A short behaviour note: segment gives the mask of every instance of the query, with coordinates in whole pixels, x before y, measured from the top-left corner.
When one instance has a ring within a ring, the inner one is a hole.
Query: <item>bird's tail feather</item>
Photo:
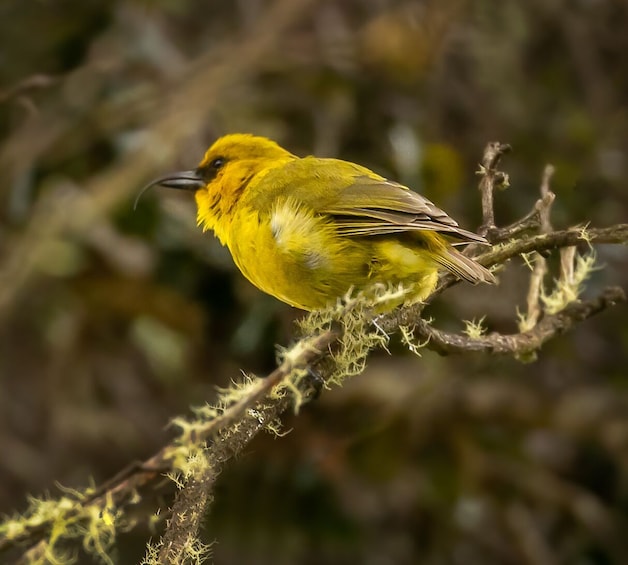
[[[497,282],[495,276],[487,269],[476,261],[464,255],[452,247],[450,247],[443,253],[435,254],[435,260],[446,269],[459,278],[474,284],[481,282],[492,284]]]

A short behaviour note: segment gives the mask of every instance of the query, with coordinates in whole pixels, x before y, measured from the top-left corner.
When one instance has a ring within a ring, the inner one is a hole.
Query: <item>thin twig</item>
[[[188,562],[190,547],[197,538],[206,510],[212,499],[211,493],[215,478],[215,474],[210,466],[196,476],[192,477],[178,493],[173,506],[170,520],[161,541],[161,545],[157,562],[165,564],[183,564]]]
[[[547,234],[543,234],[506,243],[494,247],[490,250],[477,256],[476,260],[485,266],[490,266],[503,263],[509,259],[524,253],[535,251],[543,252],[569,246],[584,244],[628,244],[628,224],[617,224],[606,228],[573,228],[557,231]]]
[[[578,323],[620,302],[624,302],[626,298],[624,291],[618,287],[609,287],[596,298],[588,301],[576,302],[571,303],[563,310],[555,314],[546,316],[532,329],[526,332],[509,335],[494,333],[477,338],[471,338],[465,335],[445,332],[434,328],[426,320],[420,319],[415,320],[415,334],[421,340],[429,340],[426,347],[442,354],[449,354],[469,352],[477,352],[493,354],[504,354],[520,356],[536,351],[551,338],[564,333]]]
[[[519,237],[525,232],[538,229],[540,225],[539,215],[539,211],[536,205],[525,216],[509,225],[501,228],[497,227],[492,231],[490,240],[492,244],[495,244],[515,238]]]
[[[520,318],[519,328],[522,333],[530,330],[536,325],[542,314],[543,310],[541,302],[541,298],[543,293],[543,282],[548,270],[546,258],[540,252],[534,252],[532,261],[533,265],[533,269],[530,277],[529,288],[526,301],[527,303],[527,311],[526,315]],[[551,220],[551,208],[556,196],[550,189],[550,183],[554,173],[554,167],[549,164],[545,167],[540,188],[541,197],[537,202],[535,206],[539,213],[540,233],[548,233],[552,231]]]
[[[516,239],[493,246],[490,250],[476,255],[471,255],[475,260],[486,267],[505,264],[511,258],[536,251],[545,252],[575,245],[610,244],[617,244],[628,245],[628,224],[616,224],[605,228],[576,227],[550,233]],[[447,272],[441,276],[437,287],[433,293],[424,301],[428,303],[453,285],[458,284],[460,280]],[[403,308],[403,318],[410,318],[409,323],[416,318]]]
[[[505,187],[508,183],[508,177],[502,172],[496,169],[502,156],[511,150],[511,146],[507,144],[503,144],[499,142],[489,142],[485,148],[480,169],[478,173],[481,177],[479,185],[479,189],[481,193],[483,220],[482,226],[478,230],[481,235],[485,235],[490,241],[492,233],[496,228],[495,222],[493,198],[494,190],[498,187]]]

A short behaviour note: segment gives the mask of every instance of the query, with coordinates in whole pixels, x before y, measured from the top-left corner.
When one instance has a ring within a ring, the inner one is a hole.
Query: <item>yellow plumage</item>
[[[222,243],[228,247],[238,268],[257,287],[287,303],[306,310],[324,308],[352,288],[365,289],[376,283],[401,283],[411,289],[409,300],[421,300],[433,290],[440,266],[471,282],[494,282],[494,276],[482,266],[461,254],[452,246],[451,241],[485,243],[484,238],[462,228],[434,204],[400,184],[390,181],[359,165],[341,160],[311,157],[299,158],[268,139],[245,134],[232,134],[220,138],[210,147],[198,168],[162,177],[150,184],[193,190],[198,208],[198,222],[205,230],[213,230]]]

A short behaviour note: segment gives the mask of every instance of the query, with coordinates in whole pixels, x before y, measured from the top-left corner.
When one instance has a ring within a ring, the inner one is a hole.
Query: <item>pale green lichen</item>
[[[591,241],[591,236],[589,232],[588,231],[589,223],[586,224],[580,228],[579,237],[585,242],[586,242],[589,247],[590,250],[593,251],[593,249]]]
[[[546,294],[542,289],[540,297],[544,305],[545,311],[549,314],[555,314],[563,310],[571,303],[577,300],[581,294],[584,288],[584,283],[596,269],[596,255],[592,252],[587,255],[577,255],[575,259],[575,264],[572,271],[562,276],[556,281],[554,289],[550,294]]]
[[[524,333],[533,329],[537,322],[537,317],[526,312],[522,312],[518,306],[517,306],[516,310],[517,324],[519,332]]]
[[[0,536],[10,540],[16,540],[41,526],[49,525],[49,535],[40,545],[40,551],[29,560],[34,564],[68,565],[75,562],[74,556],[60,547],[64,540],[82,538],[84,550],[106,565],[114,565],[108,553],[115,539],[117,524],[119,516],[111,498],[107,497],[97,503],[83,504],[84,494],[77,494],[73,496],[63,496],[55,500],[29,497],[29,506],[24,513],[7,519],[0,524]]]
[[[167,563],[176,563],[182,565],[201,565],[207,561],[211,554],[211,549],[213,544],[205,544],[195,537],[190,535],[178,550],[176,555],[169,555]],[[155,544],[151,543],[148,544],[145,556],[139,565],[161,565],[164,561],[160,558],[160,554],[162,547],[161,542]]]
[[[534,259],[537,254],[536,250],[531,252],[525,253],[520,253],[520,257],[521,257],[525,265],[532,271],[534,270]]]
[[[407,347],[410,352],[419,357],[421,357],[421,353],[420,350],[426,346],[429,342],[429,336],[424,342],[417,341],[414,337],[412,329],[407,326],[400,326],[399,329],[400,334],[400,338],[403,344]]]
[[[406,299],[410,291],[402,286],[392,286],[376,285],[366,293],[359,293],[354,296],[348,294],[335,305],[324,310],[313,312],[300,322],[301,331],[306,335],[319,333],[332,327],[336,324],[341,324],[343,329],[342,336],[339,341],[340,347],[332,354],[333,364],[332,372],[326,380],[330,384],[341,385],[346,378],[359,374],[364,370],[367,357],[370,351],[377,347],[386,349],[390,337],[377,323],[376,313],[392,308]]]
[[[469,338],[474,339],[479,339],[484,336],[487,330],[483,324],[486,316],[482,316],[479,320],[464,320],[465,328],[463,331]]]

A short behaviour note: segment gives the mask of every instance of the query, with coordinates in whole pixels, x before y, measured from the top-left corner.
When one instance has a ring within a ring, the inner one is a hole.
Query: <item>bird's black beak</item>
[[[193,191],[203,188],[207,182],[200,176],[199,170],[188,170],[172,173],[155,179],[142,188],[135,200],[134,209],[135,209],[140,198],[146,191],[155,186],[161,186],[169,188]]]
[[[145,190],[154,186],[163,186],[169,188],[195,191],[205,186],[205,182],[197,170],[189,170],[172,173],[158,178],[149,183],[143,190]]]

